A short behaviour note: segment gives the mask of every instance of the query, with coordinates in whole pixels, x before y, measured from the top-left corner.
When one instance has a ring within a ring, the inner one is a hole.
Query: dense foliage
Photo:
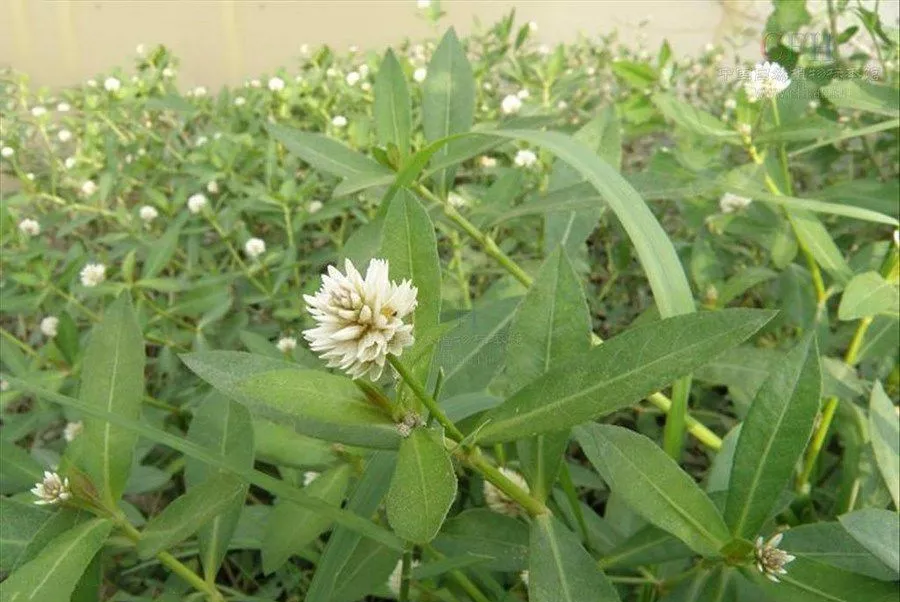
[[[898,247],[898,31],[865,9],[829,1],[827,16],[813,17],[802,2],[776,2],[762,37],[769,64],[752,67],[711,45],[700,57],[677,60],[669,47],[628,49],[611,36],[549,47],[536,42],[536,24],[516,25],[512,16],[461,41],[451,29],[437,42],[403,45],[383,53],[310,48],[297,65],[234,89],[178,91],[176,59],[164,47],[139,51],[134,72],[116,71],[63,91],[32,90],[25,76],[8,73],[3,79],[1,317],[0,600],[509,601],[875,601],[896,599],[900,564]],[[422,13],[440,23],[436,1]]]

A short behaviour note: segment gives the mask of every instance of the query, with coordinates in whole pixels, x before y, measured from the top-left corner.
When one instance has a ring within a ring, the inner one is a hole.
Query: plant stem
[[[168,552],[163,551],[156,554],[157,559],[165,566],[183,579],[198,591],[205,593],[210,602],[224,602],[223,598],[213,583],[209,583],[205,581],[193,571]],[[135,528],[122,516],[117,517],[117,525],[132,542],[136,544],[141,540],[141,533]]]
[[[407,602],[409,598],[410,582],[411,578],[412,550],[408,547],[402,555],[401,566],[401,578],[399,596],[399,602]]]
[[[419,382],[408,370],[396,356],[389,354],[387,359],[404,381],[410,388],[419,400],[424,404],[431,414],[444,428],[449,437],[458,442],[464,438],[463,434],[456,426],[446,415],[432,396],[428,394]]]
[[[451,206],[443,201],[420,183],[415,190],[430,201],[442,206],[447,217],[472,239],[480,245],[485,253],[496,260],[511,275],[528,288],[532,286],[533,280],[516,262],[500,250],[492,238],[482,232]],[[715,434],[690,416],[686,414],[686,427],[688,431],[704,444],[715,450],[721,449],[722,441]],[[662,410],[668,413],[671,407],[671,400],[661,393],[657,392],[647,399]],[[592,344],[599,344],[603,342],[600,337],[592,332]]]

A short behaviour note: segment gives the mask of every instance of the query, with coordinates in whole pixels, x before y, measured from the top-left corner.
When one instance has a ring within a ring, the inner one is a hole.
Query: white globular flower
[[[354,86],[360,81],[361,77],[360,73],[355,71],[351,71],[346,75],[345,80],[348,85]]]
[[[521,512],[521,508],[515,501],[499,488],[489,481],[484,481],[484,496],[486,504],[492,511],[510,516],[518,516]],[[506,467],[498,468],[502,474],[522,489],[526,491],[530,491],[527,483],[523,476],[518,472]]]
[[[90,196],[94,194],[97,190],[97,185],[91,180],[87,180],[82,184],[81,189],[82,194],[86,196]]]
[[[387,583],[387,587],[393,594],[396,597],[400,596],[402,575],[402,560],[400,560],[388,578]],[[420,562],[414,559],[410,564],[410,568],[413,569],[420,566]]]
[[[727,191],[720,199],[719,206],[722,213],[733,213],[741,210],[748,206],[752,201],[752,199],[734,194]]]
[[[166,67],[162,70],[161,74],[164,78],[169,79],[174,77],[175,75],[175,70],[170,67]]]
[[[204,97],[207,95],[207,91],[206,87],[202,86],[196,86],[192,91],[193,95],[197,97]]]
[[[58,132],[57,136],[60,141],[64,143],[72,139],[72,132],[66,129],[63,129]]]
[[[82,269],[80,273],[80,279],[83,286],[91,288],[100,284],[106,279],[106,267],[104,264],[96,263],[87,263]]]
[[[104,80],[103,85],[105,90],[109,92],[114,92],[118,91],[121,87],[121,81],[114,77],[109,77]]]
[[[197,193],[190,196],[187,201],[187,205],[190,212],[194,214],[199,214],[207,206],[208,202],[206,196],[201,193]]]
[[[284,80],[279,77],[271,77],[268,82],[268,89],[273,92],[279,92],[284,90],[285,86]]]
[[[217,181],[213,180],[207,183],[206,187],[207,191],[211,194],[217,194],[219,191],[219,187]]]
[[[727,98],[724,103],[724,107],[727,111],[731,111],[735,110],[737,106],[737,101],[733,98]]]
[[[310,349],[318,353],[330,367],[338,367],[355,379],[368,375],[373,380],[380,378],[388,354],[400,355],[405,347],[413,344],[412,324],[404,323],[404,319],[413,312],[417,304],[417,290],[408,279],[398,284],[389,280],[389,268],[387,260],[371,259],[364,278],[349,259],[345,262],[346,275],[333,266],[328,266],[328,273],[322,276],[322,286],[315,295],[304,295],[308,310],[317,323],[316,327],[302,332],[310,344]]]
[[[755,550],[755,558],[757,569],[762,573],[770,580],[777,583],[780,581],[778,576],[787,574],[787,570],[784,567],[795,559],[796,557],[776,547],[781,543],[784,534],[779,532],[768,539],[764,541],[763,537],[758,537],[756,541]]]
[[[42,482],[36,483],[34,488],[30,492],[40,499],[33,502],[38,505],[50,505],[68,501],[71,497],[71,493],[69,489],[69,483],[67,478],[63,479],[57,473],[45,470]]]
[[[32,107],[31,111],[32,117],[39,118],[45,115],[47,111],[45,107],[39,105]]]
[[[278,339],[275,346],[278,350],[283,353],[289,353],[293,351],[297,346],[297,342],[296,338],[292,337],[282,337]]]
[[[427,76],[427,70],[424,66],[416,69],[413,73],[413,80],[419,83],[424,82]]]
[[[783,67],[775,62],[763,62],[756,65],[749,75],[748,81],[743,85],[749,100],[755,102],[761,99],[772,99],[789,86],[791,82],[789,75]]]
[[[808,103],[808,107],[811,111],[815,111],[819,109],[820,103],[816,100],[810,100]]]
[[[744,137],[749,137],[752,133],[752,125],[745,123],[740,123],[737,128],[738,132]]]
[[[533,151],[526,149],[517,151],[514,160],[515,165],[526,168],[534,166],[538,160],[537,155]]]
[[[520,578],[523,583],[526,587],[528,587],[530,583],[530,574],[529,570],[523,570],[520,574]]]
[[[521,108],[523,103],[520,97],[516,95],[506,95],[501,102],[501,110],[503,113],[508,115],[517,113]]]
[[[42,334],[50,339],[58,335],[59,318],[52,316],[47,316],[41,320],[39,327]]]
[[[537,32],[539,28],[538,24],[534,21],[530,21],[527,25],[529,30],[532,32]]]
[[[92,78],[85,81],[86,85],[91,88],[96,88],[98,84],[96,80]]]
[[[310,214],[313,214],[321,210],[324,206],[322,202],[317,200],[313,200],[308,204],[307,209]]]
[[[64,428],[63,432],[63,436],[66,442],[72,442],[82,433],[84,426],[80,420],[75,422],[68,422]]]
[[[448,203],[453,207],[458,209],[461,208],[466,207],[469,203],[467,199],[461,195],[455,192],[450,192],[447,199]]]
[[[12,148],[7,146],[3,146],[0,150],[0,155],[4,158],[8,158],[12,157],[15,153],[15,150]]]
[[[496,167],[497,163],[497,159],[486,155],[480,157],[479,162],[482,167],[487,168],[492,168]]]
[[[246,104],[246,99],[243,97],[239,96],[235,98],[234,98],[233,102],[234,106],[239,107],[240,107]]]
[[[57,105],[56,110],[59,112],[68,112],[71,110],[71,106],[69,103],[65,102],[61,102]]]
[[[18,224],[18,228],[23,235],[30,237],[38,236],[41,231],[40,223],[35,220],[30,218],[25,218]]]
[[[158,217],[158,212],[156,208],[149,205],[145,205],[140,207],[139,211],[139,215],[140,219],[146,223],[150,223],[151,222]]]
[[[348,123],[347,118],[342,115],[338,115],[332,118],[332,125],[337,128],[341,128],[345,127]]]
[[[525,88],[519,90],[516,94],[517,97],[522,100],[527,99],[530,97],[530,92]]]
[[[251,258],[255,259],[266,252],[266,245],[264,240],[255,237],[247,240],[244,246],[245,253]]]
[[[5,392],[9,390],[10,386],[9,382],[5,379],[0,379],[0,392]]]

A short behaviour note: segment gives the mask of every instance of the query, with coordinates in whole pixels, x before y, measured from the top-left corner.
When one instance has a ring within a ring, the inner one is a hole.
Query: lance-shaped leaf
[[[897,512],[876,508],[866,508],[839,517],[840,523],[852,537],[894,572],[895,577],[900,577],[900,549],[897,544],[900,540],[900,517]]]
[[[900,420],[895,407],[886,393],[880,381],[876,381],[871,393],[869,407],[869,433],[877,466],[891,494],[895,507],[900,508]]]
[[[854,276],[847,286],[841,298],[838,313],[839,320],[852,320],[882,314],[896,316],[900,310],[900,291],[896,283],[889,282],[877,272],[871,271]]]
[[[394,144],[399,151],[401,158],[409,153],[411,122],[411,106],[409,93],[403,71],[393,52],[388,50],[382,62],[374,82],[374,104],[373,108],[378,139],[382,145]]]
[[[528,527],[521,520],[494,512],[485,508],[478,508],[465,511],[447,520],[437,538],[431,545],[449,557],[462,556],[469,553],[483,557],[481,567],[487,570],[500,571],[520,571],[527,568],[529,538]]]
[[[281,567],[292,555],[300,552],[331,526],[331,520],[312,511],[287,501],[279,501],[268,520],[262,547],[263,572],[269,574]],[[348,487],[351,469],[348,465],[343,465],[327,471],[317,477],[305,488],[305,492],[336,507],[340,505]]]
[[[897,602],[897,586],[895,582],[880,581],[841,569],[834,566],[813,561],[803,557],[798,557],[787,566],[787,574],[779,576],[780,583],[775,583],[762,576],[755,567],[747,566],[741,570],[763,589],[764,593],[771,599],[777,602]]]
[[[211,477],[176,499],[161,512],[147,523],[137,547],[140,557],[147,558],[188,538],[213,519],[232,508],[236,500],[242,500],[246,494],[246,484],[239,478],[230,474],[222,473]]]
[[[290,369],[258,374],[243,381],[237,388],[244,397],[253,415],[291,427],[298,433],[345,444],[377,448],[397,448],[400,438],[393,423],[388,416],[369,400],[360,388],[348,378],[319,371]]]
[[[37,482],[41,481],[43,477],[42,465],[24,449],[12,442],[0,439],[0,494],[9,495],[30,489]]]
[[[455,498],[457,489],[457,481],[449,455],[435,433],[423,428],[417,428],[401,443],[397,464],[386,499],[387,516],[391,526],[398,535],[408,541],[426,543],[432,540],[440,529]]]
[[[284,126],[268,124],[268,130],[272,136],[285,145],[288,150],[316,169],[343,178],[356,178],[363,176],[383,174],[390,175],[391,171],[372,159],[325,135],[305,132]]]
[[[107,309],[101,322],[94,329],[84,357],[79,397],[82,401],[110,413],[136,420],[140,415],[144,384],[144,346],[141,330],[136,319],[129,295],[123,294]],[[133,452],[138,436],[133,432],[101,420],[85,416],[83,432],[77,440],[75,463],[82,466],[107,504],[115,506],[124,489],[132,467]]]
[[[188,433],[188,440],[206,448],[241,469],[248,470],[253,469],[254,455],[254,435],[253,424],[248,410],[240,404],[216,393],[209,397],[194,413]],[[217,574],[240,518],[249,484],[244,483],[244,493],[235,496],[230,507],[225,509],[199,530],[198,535],[201,560],[206,578],[212,578]],[[199,486],[211,478],[215,478],[221,472],[198,460],[188,458],[186,462],[185,481],[189,490]]]
[[[758,392],[742,425],[734,457],[729,484],[725,515],[727,522],[736,536],[754,540],[791,475],[799,456],[803,453],[812,431],[820,403],[821,383],[820,365],[814,333],[810,332],[779,362],[773,366],[768,377]]]
[[[464,50],[457,37],[455,32],[451,27],[444,36],[436,49],[428,66],[426,79],[424,83],[423,114],[423,129],[427,141],[432,142],[454,134],[466,132],[471,128],[474,118],[476,92],[474,76]],[[436,174],[441,191],[446,191],[453,178],[454,168],[449,167]],[[450,146],[444,146],[435,155],[434,160],[438,161],[449,154],[451,150]]]
[[[818,522],[794,527],[785,532],[783,540],[779,547],[793,555],[833,566],[884,581],[894,581],[897,577],[896,572],[890,569],[867,549],[854,539],[839,522]]]
[[[0,502],[0,571],[10,572],[29,543],[42,528],[51,518],[53,514],[49,509],[29,502],[19,501],[13,498],[1,497]]]
[[[69,600],[73,591],[90,563],[105,542],[113,526],[112,520],[95,519],[69,530],[53,540],[32,560],[19,568],[3,582],[0,592],[0,602],[40,602]]]
[[[720,353],[743,342],[772,318],[773,312],[735,309],[675,317],[631,329],[576,357],[527,385],[487,415],[479,440],[485,442],[514,440],[526,436],[565,429],[633,404],[707,362]]]
[[[712,501],[686,473],[650,439],[624,428],[606,425],[591,424],[575,429],[576,436],[585,454],[613,491],[623,499],[631,509],[656,526],[673,534],[698,553],[709,556],[715,555],[722,546],[730,540],[728,528]]]
[[[545,262],[534,283],[518,307],[510,329],[507,353],[505,380],[508,390],[515,390],[554,368],[559,368],[590,349],[590,315],[580,281],[561,246],[557,248]],[[519,458],[534,494],[545,500],[555,481],[570,434],[566,430],[519,440],[517,444]]]
[[[581,545],[576,536],[551,515],[543,515],[534,519],[531,526],[529,549],[529,599],[533,602],[620,602],[616,590],[597,566],[596,562]]]

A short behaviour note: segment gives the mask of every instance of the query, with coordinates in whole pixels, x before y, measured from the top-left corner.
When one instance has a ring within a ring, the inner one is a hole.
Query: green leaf
[[[151,245],[142,269],[141,276],[142,280],[154,279],[168,264],[174,254],[178,244],[182,227],[187,218],[187,213],[182,216],[169,226],[162,237]]]
[[[893,570],[896,576],[900,577],[900,549],[897,544],[900,540],[900,516],[898,512],[875,508],[865,508],[839,517],[839,521],[852,537],[888,567]]]
[[[788,574],[779,576],[780,582],[775,584],[766,578],[754,567],[746,567],[742,571],[761,588],[767,596],[778,602],[895,602],[897,595],[896,583],[880,581],[840,569],[828,564],[816,562],[803,557],[798,557],[787,566]]]
[[[788,212],[788,217],[801,244],[807,248],[820,266],[842,285],[846,285],[853,276],[852,270],[847,263],[839,249],[825,227],[817,217],[808,211],[804,210],[792,210]]]
[[[895,508],[900,508],[900,418],[897,413],[896,408],[887,395],[880,381],[876,381],[872,389],[869,404],[869,433],[876,463],[894,502]]]
[[[529,599],[533,602],[618,602],[619,598],[615,589],[598,567],[595,561],[582,547],[576,536],[551,515],[542,515],[534,519],[531,526],[529,549]]]
[[[785,356],[784,360],[775,364],[756,396],[742,425],[732,467],[725,512],[725,518],[735,536],[753,540],[757,537],[779,495],[792,475],[797,460],[803,452],[811,435],[819,408],[821,391],[821,371],[813,330]]]
[[[265,420],[257,419],[253,421],[256,459],[278,466],[294,468],[320,467],[332,465],[337,458],[332,445],[325,441],[305,436],[295,432],[293,428]]]
[[[254,436],[253,425],[248,410],[241,404],[214,393],[194,412],[187,439],[222,457],[225,461],[245,469],[252,469],[254,460]],[[249,484],[245,483],[243,493],[236,495],[230,505],[198,531],[200,557],[206,577],[210,579],[217,574],[241,515]],[[220,472],[197,460],[188,457],[186,461],[185,482],[189,491],[218,476]]]
[[[374,82],[374,104],[373,108],[375,119],[376,131],[379,143],[383,145],[394,144],[399,151],[401,159],[408,154],[410,146],[411,116],[411,103],[406,80],[402,69],[393,52],[388,50],[382,62]]]
[[[0,602],[40,602],[69,600],[82,575],[94,557],[103,545],[113,527],[112,521],[101,519],[94,519],[70,530],[51,541],[34,559],[20,567],[4,581],[0,594]]]
[[[237,388],[247,400],[247,404],[254,416],[292,427],[298,433],[339,443],[384,449],[395,449],[400,443],[400,437],[392,420],[367,398],[364,392],[351,380],[345,377],[314,370],[289,369],[258,374],[241,381]]]
[[[517,439],[524,436],[565,429],[630,405],[704,364],[720,353],[744,341],[771,319],[773,313],[750,310],[734,309],[670,318],[631,329],[586,352],[530,383],[488,414],[478,439],[483,442],[497,442]]]
[[[0,570],[9,573],[16,564],[18,559],[30,542],[52,516],[52,512],[44,507],[10,498],[2,497],[0,501]]]
[[[469,553],[490,558],[480,565],[486,570],[507,572],[520,571],[527,568],[529,539],[528,528],[521,520],[493,512],[484,508],[475,508],[463,512],[447,520],[438,536],[432,544],[436,549],[451,557],[463,555]]]
[[[834,80],[829,84],[819,90],[821,94],[837,107],[848,108],[885,115],[891,117],[898,117],[900,113],[900,101],[895,87],[854,80]]]
[[[441,442],[437,433],[423,428],[415,428],[409,437],[405,438],[401,444],[397,460],[397,464],[386,499],[386,510],[389,523],[396,533],[405,540],[424,544],[434,539],[444,521],[455,498],[457,490],[457,479],[448,453]]]
[[[510,328],[509,339],[514,343],[508,347],[505,378],[513,391],[552,369],[564,367],[568,362],[589,350],[591,327],[590,315],[581,284],[564,251],[559,246],[545,261],[534,283],[517,309]],[[522,439],[517,442],[518,455],[533,493],[544,501],[550,492],[557,475],[569,437],[568,429],[560,432],[540,435],[532,439]]]
[[[235,500],[243,500],[246,494],[246,485],[239,477],[224,473],[212,476],[174,500],[159,514],[151,519],[143,530],[141,539],[136,547],[141,558],[148,558],[188,538],[218,515],[233,508]]]
[[[324,135],[304,132],[280,125],[268,124],[267,128],[271,135],[283,144],[292,153],[296,155],[315,169],[344,178],[355,178],[377,174],[391,175],[390,170],[373,160],[357,152],[343,144]]]
[[[842,296],[838,311],[838,319],[846,321],[882,314],[897,316],[900,312],[900,291],[895,283],[888,282],[877,272],[871,271],[856,275],[849,281]]]
[[[43,479],[43,472],[41,464],[36,460],[24,448],[4,439],[0,439],[0,494],[6,495],[18,493],[32,488],[35,484]]]
[[[428,142],[433,142],[451,135],[468,132],[473,125],[476,93],[474,76],[464,50],[457,37],[455,32],[452,28],[447,31],[436,49],[428,66],[423,91],[423,126],[425,137]],[[452,183],[454,170],[450,166],[437,174],[437,180],[441,191],[446,192]],[[436,154],[435,161],[450,154],[450,147],[443,147]]]
[[[262,561],[264,574],[269,574],[281,567],[292,555],[299,553],[331,526],[331,519],[319,515],[315,512],[287,501],[279,501],[268,520],[262,547]],[[342,465],[327,471],[318,476],[305,489],[306,493],[320,499],[333,506],[339,507],[345,495],[349,482],[351,470],[349,465]]]
[[[695,551],[706,556],[713,556],[731,539],[727,526],[713,503],[686,472],[648,438],[623,428],[607,425],[592,424],[576,428],[576,436],[585,454],[613,491],[625,501],[630,508],[658,527],[673,534]]]
[[[193,353],[183,354],[180,357],[187,367],[218,391],[235,400],[245,405],[254,403],[252,399],[242,392],[239,387],[240,383],[253,376],[265,373],[291,369],[299,370],[303,368],[296,364],[279,359],[242,352],[226,351],[205,351]]]
[[[652,525],[648,525],[605,554],[600,562],[600,566],[605,569],[613,567],[633,567],[659,564],[693,556],[693,551],[669,533]]]
[[[839,522],[819,522],[794,527],[785,532],[783,541],[779,547],[793,555],[814,561],[831,565],[851,572],[869,576],[882,581],[892,581],[896,579],[896,572],[889,569],[866,548],[854,539]]]
[[[87,404],[136,421],[141,414],[141,402],[144,391],[144,369],[145,359],[143,338],[128,295],[123,293],[107,310],[102,320],[94,329],[84,357],[79,398]],[[101,420],[85,417],[83,433],[79,437],[75,463],[82,467],[108,505],[115,507],[125,488],[132,466],[133,451],[137,441],[137,434]]]
[[[706,112],[678,99],[671,94],[657,93],[652,96],[653,102],[664,116],[678,125],[697,135],[707,138],[718,138],[726,142],[740,144],[740,136],[738,132],[724,123],[713,115]]]

